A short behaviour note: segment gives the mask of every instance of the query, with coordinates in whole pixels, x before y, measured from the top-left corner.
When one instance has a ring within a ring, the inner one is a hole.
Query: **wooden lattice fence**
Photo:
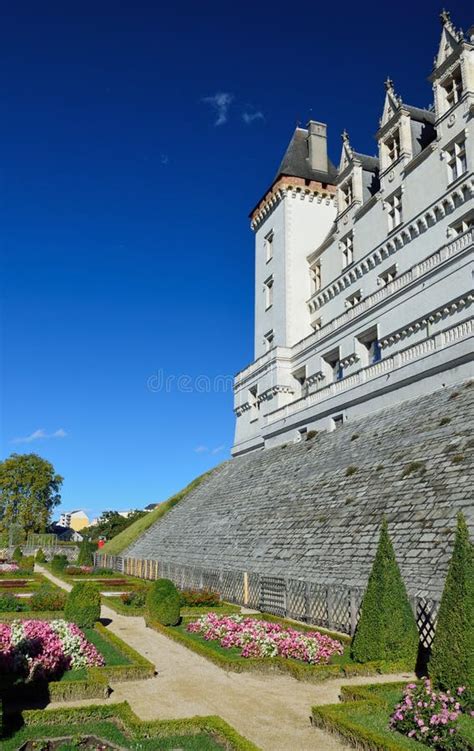
[[[254,572],[233,571],[152,560],[143,560],[96,553],[95,565],[146,579],[169,578],[181,589],[211,589],[219,592],[224,600],[251,608],[349,634],[353,634],[357,625],[364,590],[359,587],[343,587],[298,579],[264,575]],[[419,629],[421,642],[426,648],[431,645],[435,631],[439,602],[425,593],[419,593],[410,597]]]

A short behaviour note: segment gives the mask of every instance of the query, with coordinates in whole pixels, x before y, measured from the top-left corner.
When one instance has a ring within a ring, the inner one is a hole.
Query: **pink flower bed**
[[[0,563],[0,573],[13,573],[18,571],[19,567],[17,563]]]
[[[222,648],[229,648],[236,647],[241,649],[241,657],[271,657],[280,656],[298,660],[313,664],[327,664],[332,656],[343,653],[343,645],[338,641],[316,631],[301,632],[281,625],[253,618],[238,616],[226,616],[220,617],[214,613],[209,613],[188,624],[187,631],[199,634],[205,639],[219,641]]]
[[[0,673],[12,674],[28,681],[54,678],[69,669],[104,665],[103,658],[93,645],[88,641],[83,633],[75,624],[60,620],[50,621],[27,620],[23,621],[14,621],[10,624],[0,624]]]
[[[449,692],[437,692],[433,690],[429,679],[425,679],[422,684],[408,684],[405,689],[403,699],[395,708],[390,720],[390,727],[414,740],[419,741],[439,751],[466,748],[458,734],[458,719],[462,712],[461,702],[465,687],[458,687],[456,697]]]

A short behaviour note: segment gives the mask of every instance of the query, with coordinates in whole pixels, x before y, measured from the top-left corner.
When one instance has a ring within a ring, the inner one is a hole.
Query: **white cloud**
[[[210,105],[215,112],[217,117],[214,124],[218,126],[225,124],[227,122],[229,109],[234,97],[230,92],[218,92],[212,96],[205,97],[201,100]]]
[[[263,120],[265,119],[263,113],[260,111],[254,111],[250,112],[245,110],[242,114],[242,120],[248,125],[256,121]]]
[[[206,454],[215,455],[221,453],[225,449],[225,445],[220,445],[216,447],[211,449],[207,446],[203,445],[198,445],[194,450],[195,453],[202,454]]]
[[[212,448],[211,454],[215,455],[222,452],[225,448],[225,445],[220,445],[213,449]]]
[[[49,434],[43,429],[38,429],[29,435],[23,437],[19,437],[12,439],[11,443],[31,443],[38,440],[53,438],[64,438],[67,436],[67,432],[62,428],[60,428],[55,431]]]

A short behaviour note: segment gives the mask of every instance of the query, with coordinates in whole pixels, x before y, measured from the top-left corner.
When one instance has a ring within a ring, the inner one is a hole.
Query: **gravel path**
[[[310,725],[311,705],[337,702],[341,684],[358,684],[407,679],[412,675],[364,677],[354,679],[332,680],[317,684],[304,683],[283,675],[263,675],[256,673],[227,673],[201,656],[145,626],[143,618],[123,616],[103,605],[102,617],[110,620],[108,628],[155,664],[159,675],[152,679],[113,685],[112,701],[127,701],[141,719],[166,719],[215,714],[220,716],[264,751],[341,751],[348,748],[334,737]],[[38,566],[40,571],[61,587],[68,589],[71,587]]]

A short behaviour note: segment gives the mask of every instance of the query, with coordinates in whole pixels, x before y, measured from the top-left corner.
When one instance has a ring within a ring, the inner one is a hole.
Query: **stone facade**
[[[451,552],[457,511],[463,510],[474,532],[472,500],[474,446],[469,421],[474,402],[474,384],[467,382],[360,418],[329,433],[320,433],[296,444],[291,443],[261,452],[251,452],[220,465],[202,485],[195,489],[122,554],[127,557],[221,569],[253,572],[352,587],[365,585],[376,548],[382,515],[386,516],[400,567],[410,592],[439,597]]]
[[[251,222],[255,235],[255,361],[235,377],[236,427],[233,456],[303,438],[307,430],[332,430],[338,424],[463,380],[472,374],[472,327],[474,224],[474,123],[474,35],[468,41],[443,12],[441,38],[431,77],[434,93],[434,107],[427,110],[408,105],[397,95],[392,81],[387,80],[383,111],[377,135],[378,158],[355,152],[345,131],[337,170],[327,157],[326,126],[311,120],[307,129],[297,128],[272,185],[252,213]]]

